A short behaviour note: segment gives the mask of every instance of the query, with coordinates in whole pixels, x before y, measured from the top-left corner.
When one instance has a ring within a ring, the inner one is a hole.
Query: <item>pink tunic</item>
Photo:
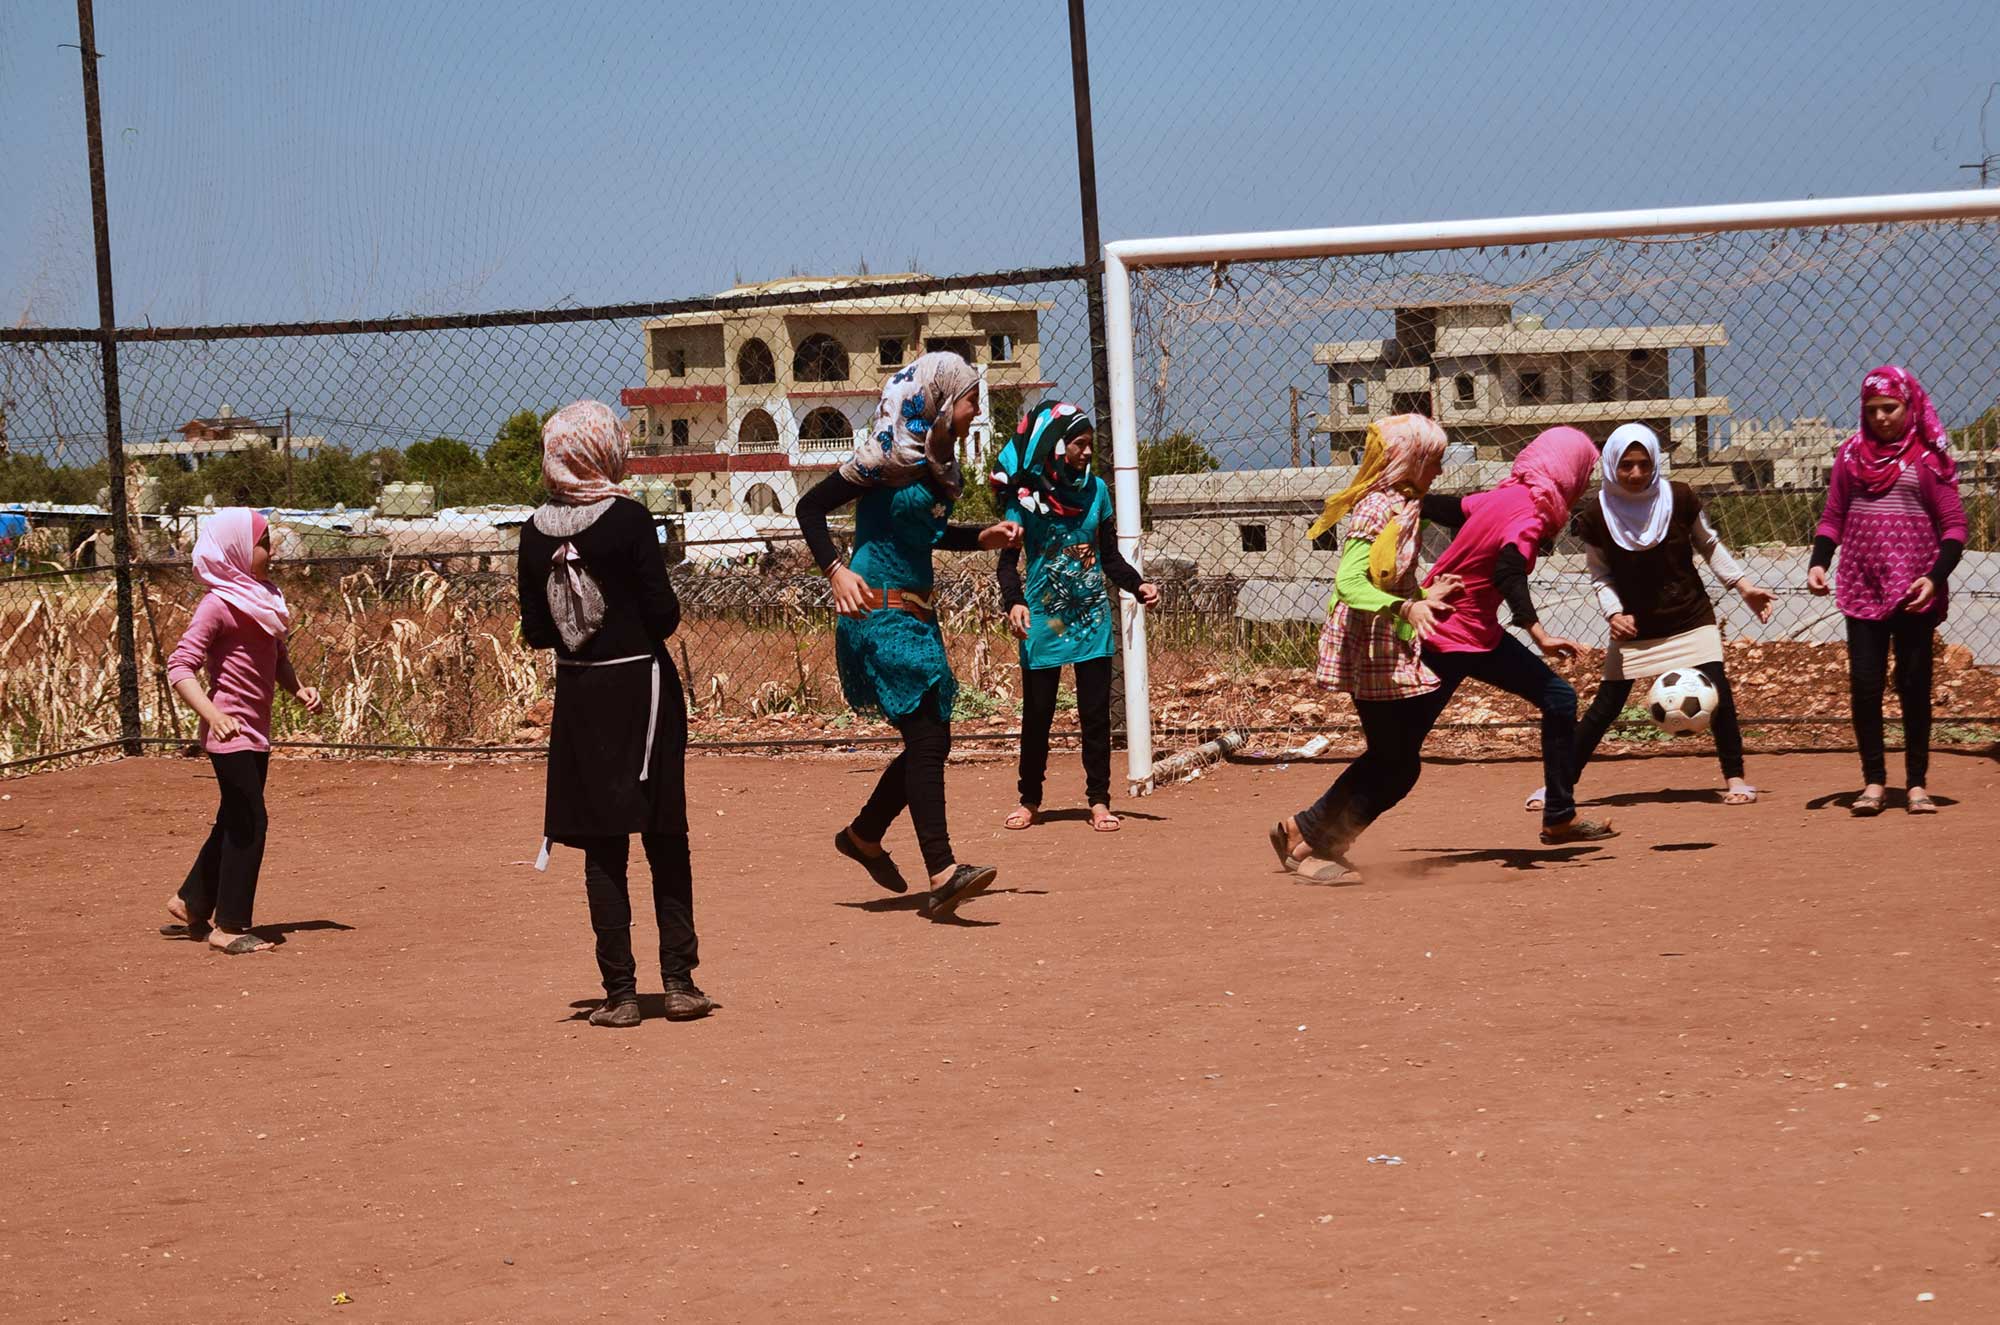
[[[1497,648],[1505,633],[1497,615],[1503,599],[1494,577],[1500,552],[1509,545],[1519,548],[1531,570],[1538,556],[1541,521],[1531,488],[1515,483],[1465,497],[1462,504],[1466,519],[1448,549],[1437,561],[1425,581],[1426,587],[1442,574],[1457,574],[1463,582],[1462,594],[1425,647],[1439,652],[1482,652]]]
[[[280,660],[287,656],[285,643],[244,616],[215,593],[205,594],[168,662],[168,681],[173,686],[205,669],[210,679],[208,697],[217,709],[239,722],[239,734],[224,742],[214,738],[205,721],[200,728],[200,742],[205,750],[213,754],[270,750],[270,723]]]
[[[1846,464],[1837,464],[1830,478],[1827,504],[1816,534],[1834,540],[1840,547],[1836,568],[1836,602],[1843,615],[1862,620],[1882,620],[1894,614],[1915,580],[1931,573],[1943,539],[1965,540],[1968,525],[1955,483],[1939,479],[1927,463],[1906,465],[1891,488],[1879,496],[1870,495],[1854,479]],[[1940,593],[1931,611],[1941,621],[1947,609],[1946,594]]]

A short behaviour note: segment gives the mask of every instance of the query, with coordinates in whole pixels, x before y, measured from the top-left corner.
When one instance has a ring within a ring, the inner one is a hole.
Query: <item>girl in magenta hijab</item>
[[[1808,573],[1807,587],[1816,596],[1833,592],[1846,624],[1850,679],[1850,707],[1863,767],[1864,787],[1849,807],[1854,816],[1873,817],[1884,808],[1886,764],[1882,705],[1892,653],[1905,733],[1906,809],[1913,814],[1934,814],[1938,807],[1927,792],[1935,631],[1946,617],[1948,580],[1963,551],[1967,529],[1949,437],[1923,387],[1908,370],[1889,364],[1866,374],[1861,391],[1861,426],[1837,451]],[[1828,572],[1838,548],[1839,566],[1830,586]]]
[[[284,642],[291,618],[282,592],[266,578],[271,556],[270,532],[264,515],[246,508],[226,508],[206,520],[193,554],[193,568],[208,589],[168,662],[168,683],[200,719],[199,741],[214,768],[221,800],[210,834],[168,911],[176,922],[161,932],[203,940],[222,954],[237,955],[269,949],[273,945],[252,932],[252,915],[268,826],[264,794],[270,754],[271,710],[280,685],[310,712],[318,712],[321,700],[315,688],[300,685]]]

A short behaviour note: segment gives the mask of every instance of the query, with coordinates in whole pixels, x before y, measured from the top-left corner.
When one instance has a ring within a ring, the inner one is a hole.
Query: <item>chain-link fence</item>
[[[1904,363],[1925,382],[1953,436],[1971,535],[1953,580],[1938,704],[1945,720],[2000,714],[1993,678],[1977,668],[2000,666],[2000,321],[2000,224],[1989,220],[1749,232],[1138,269],[1133,275],[1135,379],[1148,575],[1164,583],[1164,601],[1147,616],[1153,715],[1168,744],[1225,728],[1300,731],[1333,715],[1306,685],[1339,556],[1339,534],[1307,537],[1324,497],[1351,476],[1371,420],[1403,411],[1430,414],[1452,440],[1439,491],[1466,492],[1498,483],[1516,451],[1545,427],[1571,423],[1601,442],[1621,422],[1647,422],[1669,448],[1671,477],[1691,485],[1752,578],[1779,595],[1772,621],[1763,625],[1734,596],[1717,594],[1745,713],[1769,721],[1842,718],[1847,705],[1842,620],[1832,601],[1805,592],[1807,561],[1835,449],[1858,426],[1860,377],[1876,363]],[[1536,600],[1550,631],[1601,646],[1605,636],[1575,533],[1566,531],[1536,569]],[[1513,714],[1471,695],[1456,716],[1478,721]],[[1588,686],[1595,660],[1584,659],[1574,679]],[[1429,530],[1435,556],[1448,534]]]
[[[281,701],[273,734],[289,742],[403,748],[538,746],[549,718],[550,667],[517,641],[514,547],[540,492],[539,426],[550,410],[583,395],[621,403],[635,436],[629,488],[654,514],[685,616],[675,640],[699,742],[866,739],[838,692],[826,585],[804,551],[795,516],[798,498],[843,459],[872,415],[883,376],[929,349],[953,349],[981,367],[984,409],[971,437],[963,520],[991,515],[978,463],[1027,408],[1052,395],[1088,403],[1091,371],[1083,270],[1066,268],[970,277],[793,279],[645,309],[319,326],[202,328],[122,333],[120,355],[140,729],[148,741],[189,740],[195,724],[167,687],[165,662],[202,591],[185,564],[203,522],[220,505],[271,510],[276,576],[294,609],[293,660],[327,702],[317,717]],[[112,532],[99,348],[92,332],[0,332],[0,377],[8,400],[0,490],[0,763],[114,741],[120,734]],[[990,556],[954,558],[940,577],[941,609],[965,685],[960,717],[1011,731],[1016,686]]]

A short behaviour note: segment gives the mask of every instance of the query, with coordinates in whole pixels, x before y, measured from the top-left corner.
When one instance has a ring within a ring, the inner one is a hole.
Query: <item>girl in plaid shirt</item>
[[[1351,485],[1328,499],[1308,537],[1317,537],[1348,516],[1332,607],[1320,641],[1316,679],[1322,686],[1351,694],[1369,746],[1314,805],[1272,826],[1269,840],[1285,868],[1315,883],[1359,882],[1344,850],[1371,816],[1354,804],[1372,789],[1415,779],[1413,770],[1403,768],[1406,742],[1386,739],[1401,724],[1401,702],[1434,692],[1441,683],[1423,660],[1419,645],[1452,610],[1449,601],[1460,586],[1448,577],[1426,590],[1418,585],[1417,564],[1425,495],[1441,470],[1447,435],[1439,424],[1421,415],[1405,414],[1384,419],[1370,426],[1362,463]]]

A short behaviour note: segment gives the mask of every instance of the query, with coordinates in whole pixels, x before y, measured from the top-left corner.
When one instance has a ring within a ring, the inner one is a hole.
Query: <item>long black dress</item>
[[[593,838],[621,837],[634,833],[687,833],[684,768],[688,721],[682,682],[664,643],[678,627],[680,612],[650,514],[638,502],[619,497],[588,527],[565,541],[548,535],[531,521],[522,528],[518,562],[523,637],[531,647],[555,649],[558,666],[546,790],[544,835],[553,842],[580,848]],[[606,613],[597,633],[574,654],[564,646],[547,600],[547,583],[554,555],[563,541],[571,543],[603,591]],[[646,739],[649,723],[654,730],[649,760]]]

